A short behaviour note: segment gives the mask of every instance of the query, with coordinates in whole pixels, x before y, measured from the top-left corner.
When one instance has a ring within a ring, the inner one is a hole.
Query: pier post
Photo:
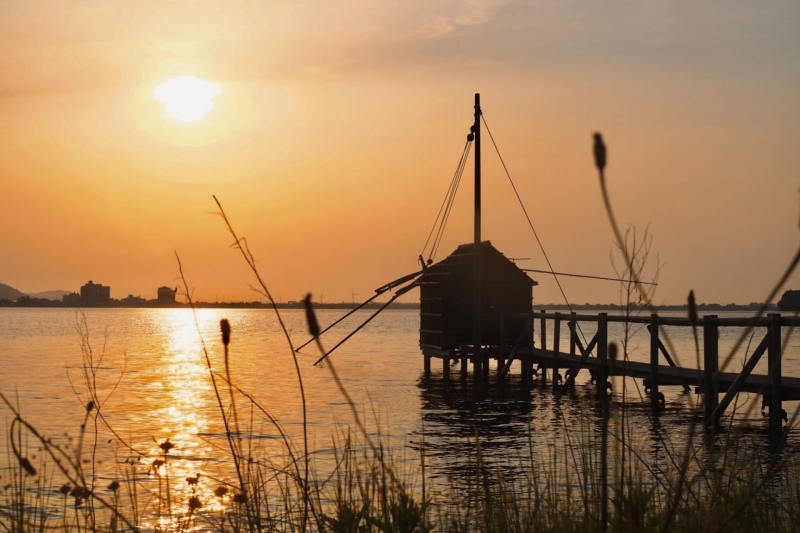
[[[782,339],[780,313],[769,315],[771,320],[770,331],[770,339],[768,349],[768,354],[769,374],[771,387],[770,410],[770,415],[769,419],[770,427],[770,444],[773,449],[777,448],[780,441],[782,430],[782,412],[781,383],[782,379],[781,356],[781,349]]]
[[[424,373],[425,377],[429,377],[430,376],[431,368],[431,356],[427,355],[424,355]]]
[[[607,313],[600,313],[598,317],[598,329],[597,356],[600,363],[600,366],[597,378],[597,393],[598,397],[605,405],[608,400],[608,393],[607,389],[608,377],[607,357],[608,351],[607,321],[608,317]]]
[[[444,355],[442,359],[443,363],[443,379],[445,382],[449,380],[450,374],[450,368],[451,360],[448,354]]]
[[[522,375],[522,380],[523,386],[529,386],[532,380],[532,356],[534,345],[534,326],[535,322],[534,312],[531,311],[527,327],[527,352],[521,357]]]
[[[475,383],[478,383],[482,375],[482,360],[479,348],[473,345],[472,363],[473,361],[473,375]]]
[[[559,370],[558,359],[559,359],[560,341],[561,317],[561,313],[556,311],[554,320],[553,331],[554,338],[553,341],[553,353],[554,351],[552,369],[553,384],[554,388],[558,388],[558,383],[557,378]]]
[[[460,371],[461,375],[461,379],[464,380],[466,379],[468,372],[468,358],[466,354],[467,353],[462,353],[461,360],[461,366]]]
[[[708,424],[712,415],[718,404],[718,330],[716,321],[717,315],[708,315],[703,317],[704,347],[704,376],[703,383],[704,405],[704,418]]]
[[[650,335],[650,363],[651,367],[650,386],[650,394],[652,414],[655,419],[659,414],[658,398],[659,392],[659,339],[658,314],[651,314]]]
[[[546,327],[546,311],[542,309],[541,314],[540,337],[541,350],[547,350]],[[543,358],[540,365],[542,374],[541,375],[541,383],[546,385],[547,379],[547,370],[546,359]]]
[[[575,356],[576,354],[576,313],[572,312],[569,322],[570,336],[570,345],[569,350],[570,355]]]
[[[498,375],[500,375],[505,365],[505,349],[506,345],[505,332],[505,313],[501,312],[498,318],[498,338],[499,336],[498,345],[497,368]]]

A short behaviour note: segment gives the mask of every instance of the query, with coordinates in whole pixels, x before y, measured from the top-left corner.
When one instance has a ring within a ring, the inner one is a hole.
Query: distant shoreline
[[[42,299],[27,298],[16,301],[0,300],[0,308],[105,308],[109,309],[122,308],[142,308],[146,309],[169,308],[189,308],[189,304],[177,302],[165,304],[157,301],[147,302],[142,304],[130,305],[120,301],[112,302],[108,305],[96,306],[66,305],[59,301]],[[271,309],[273,304],[261,302],[195,302],[194,307],[200,309]],[[758,303],[742,304],[719,304],[697,304],[698,311],[751,311],[756,312],[762,304]],[[577,311],[625,310],[625,307],[618,304],[572,304],[570,309]],[[335,303],[315,303],[314,308],[319,309],[328,309],[351,310],[358,307],[358,303],[339,302]],[[533,304],[533,310],[570,310],[566,304]],[[388,308],[417,310],[421,307],[418,302],[403,303],[394,301]],[[303,309],[303,302],[275,303],[277,309]],[[687,305],[665,305],[655,306],[659,311],[682,311],[687,310]],[[380,308],[386,302],[371,302],[361,308],[371,310]],[[771,304],[766,307],[769,312],[778,310],[777,305]],[[631,312],[641,311],[646,308],[639,306],[633,306]]]

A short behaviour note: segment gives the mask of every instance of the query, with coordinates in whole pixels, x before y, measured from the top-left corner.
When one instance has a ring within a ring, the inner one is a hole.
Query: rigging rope
[[[431,251],[429,258],[431,262],[438,252],[438,249],[441,243],[445,228],[452,210],[458,188],[462,179],[464,170],[468,161],[471,144],[470,142],[467,147],[457,179],[447,206],[438,234]]]
[[[541,241],[534,227],[518,191],[511,177],[507,167],[488,126],[483,113],[481,113],[481,118],[502,165],[508,179],[519,203],[541,251],[548,265],[549,271],[553,276],[565,302],[570,312],[573,312],[572,307],[560,282],[557,274],[554,270]],[[586,338],[581,329],[579,323],[576,323],[576,325],[586,343]]]
[[[420,257],[424,256],[429,244],[431,243],[431,237],[436,233],[428,259],[432,260],[435,254],[444,231],[444,227],[452,207],[457,189],[467,161],[472,141],[467,140],[464,146],[460,160],[442,204],[420,255]]]

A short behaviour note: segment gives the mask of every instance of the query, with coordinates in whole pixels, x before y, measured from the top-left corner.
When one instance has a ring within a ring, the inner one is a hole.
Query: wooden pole
[[[599,328],[598,331],[589,343],[585,349],[583,347],[579,340],[577,340],[577,348],[582,354],[581,358],[576,365],[575,365],[570,369],[570,373],[563,386],[565,391],[573,385],[579,371],[587,361],[591,352],[599,342]],[[571,331],[575,331],[573,327]],[[571,328],[572,324],[570,324]]]
[[[547,349],[546,326],[546,313],[543,309],[541,313],[540,336],[540,342],[542,351]],[[541,383],[545,384],[547,380],[547,368],[546,361],[544,358],[541,362]]]
[[[599,313],[597,337],[597,353],[600,364],[597,380],[597,394],[605,406],[608,400],[608,393],[607,389],[608,377],[607,357],[608,349],[607,324],[607,313]]]
[[[527,338],[527,353],[521,358],[522,368],[522,377],[524,386],[530,386],[532,379],[532,358],[534,346],[534,341],[535,327],[534,329],[535,319],[534,312],[531,311],[528,323]]]
[[[677,367],[677,366],[671,357],[663,343],[659,338],[658,341],[658,346],[659,350],[669,364],[669,365],[673,367]],[[686,392],[692,391],[689,385],[684,384],[683,387]],[[647,326],[648,331],[650,331],[653,325],[649,324]]]
[[[424,355],[424,371],[425,377],[429,377],[430,376],[431,368],[431,356],[427,355]]]
[[[708,315],[703,317],[704,347],[704,378],[703,382],[704,404],[704,418],[707,423],[711,421],[711,417],[718,404],[718,386],[717,382],[718,362],[717,330],[716,323],[716,315]]]
[[[443,379],[445,382],[449,380],[450,374],[450,359],[449,357],[445,355],[442,359],[443,363]]]
[[[576,320],[576,313],[572,311],[569,323],[570,335],[570,355],[576,355],[576,345],[575,341],[577,337]]]
[[[486,366],[482,373],[488,375],[488,360],[484,361],[482,350],[481,328],[482,324],[481,279],[481,167],[480,120],[481,115],[480,100],[480,94],[476,93],[474,104],[474,122],[473,129],[475,150],[474,155],[474,254],[473,315],[473,353],[476,377],[481,373],[481,365]]]
[[[743,369],[733,382],[712,414],[709,423],[712,427],[716,427],[721,417],[733,399],[741,390],[747,379],[754,369],[761,357],[770,345],[771,339],[770,340],[771,332],[768,330],[766,335],[761,341],[745,365]]]
[[[650,393],[652,414],[654,418],[658,417],[659,413],[658,397],[659,391],[658,372],[659,374],[659,337],[658,314],[651,314],[650,335],[650,363],[651,367],[650,388]]]
[[[561,314],[562,313],[556,312],[554,320],[553,331],[554,338],[553,341],[553,362],[552,366],[553,370],[552,374],[553,378],[553,386],[558,387],[557,377],[559,369],[558,360],[559,360],[560,340]]]
[[[506,344],[505,333],[505,313],[500,311],[498,318],[498,336],[499,338],[498,342],[497,365],[498,377],[504,377],[501,375],[505,365],[505,348]]]
[[[782,379],[781,358],[781,348],[782,338],[781,332],[780,313],[770,315],[771,320],[770,333],[770,341],[768,350],[769,372],[771,387],[770,417],[770,443],[772,448],[775,449],[780,441],[782,429],[782,412],[781,383]]]
[[[525,325],[520,336],[513,347],[506,362],[504,367],[500,371],[500,377],[505,377],[509,371],[512,364],[519,351],[522,346],[523,342],[527,340],[530,335],[529,331],[532,326],[533,317],[531,315]],[[521,364],[524,377],[525,370],[524,359],[521,359]]]

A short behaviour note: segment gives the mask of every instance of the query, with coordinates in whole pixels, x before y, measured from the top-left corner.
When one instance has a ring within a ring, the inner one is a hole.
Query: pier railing
[[[476,377],[488,377],[490,360],[496,359],[499,378],[505,379],[514,361],[520,361],[522,384],[529,384],[535,375],[543,385],[552,380],[553,387],[563,390],[571,388],[582,369],[590,372],[600,398],[606,399],[609,376],[622,376],[642,379],[655,417],[664,407],[664,395],[659,389],[666,386],[679,386],[703,395],[705,422],[710,427],[715,427],[738,393],[749,392],[762,395],[762,406],[769,408],[770,434],[779,437],[784,413],[782,402],[800,400],[800,378],[782,376],[782,328],[800,326],[800,319],[773,314],[761,317],[722,318],[715,315],[707,315],[694,320],[681,317],[610,315],[606,313],[588,314],[534,311],[526,314],[510,313],[497,315],[499,334],[495,344],[482,346],[479,359],[468,346],[443,354],[445,373],[448,378],[450,360],[461,360],[462,377],[467,374],[467,360],[473,361]],[[650,337],[648,362],[611,359],[608,348],[608,323],[644,324]],[[739,372],[722,372],[719,367],[719,329],[725,327],[751,327],[756,334],[758,344]],[[677,365],[662,339],[663,326],[680,327],[695,327],[701,339],[702,368],[686,368]],[[516,338],[506,338],[504,323],[511,318],[518,324],[521,317],[526,320],[522,333]],[[768,375],[755,375],[753,371],[765,352],[768,359]],[[568,328],[568,346],[562,346],[561,330]],[[426,373],[430,368],[430,355],[426,354]],[[596,327],[580,328],[580,324],[595,323]],[[550,328],[553,334],[550,340],[547,333]],[[565,369],[565,377],[558,372]]]

